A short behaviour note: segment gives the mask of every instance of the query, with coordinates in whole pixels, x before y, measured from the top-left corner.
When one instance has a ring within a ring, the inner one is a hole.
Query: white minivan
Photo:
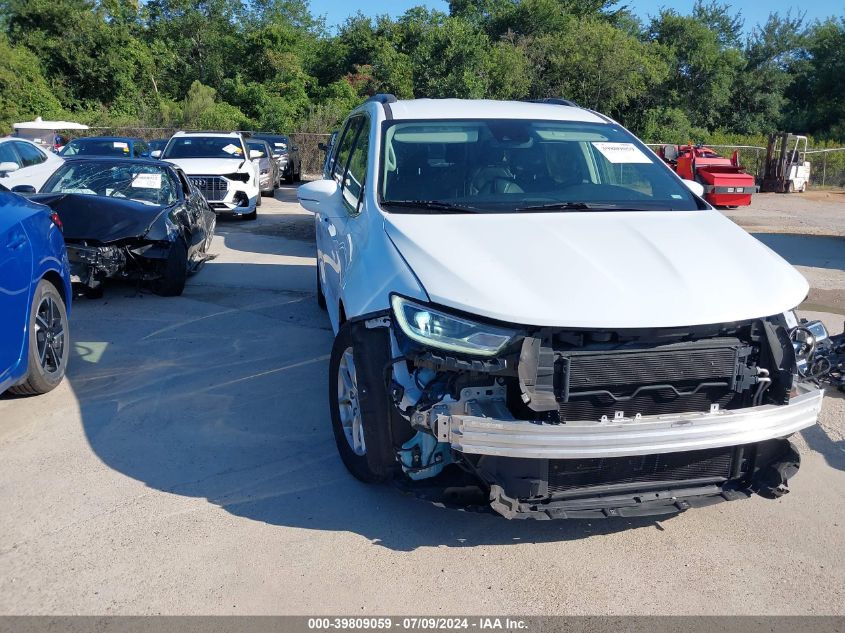
[[[808,283],[792,266],[700,199],[700,184],[683,182],[639,140],[612,119],[564,100],[513,102],[418,99],[401,101],[379,94],[351,112],[331,153],[327,178],[299,187],[300,203],[316,215],[317,293],[337,334],[331,356],[329,392],[332,422],[340,456],[353,475],[369,483],[389,479],[486,504],[507,518],[560,518],[665,514],[757,493],[773,498],[784,493],[801,460],[788,436],[817,422],[823,392],[799,380],[796,306],[807,296]]]

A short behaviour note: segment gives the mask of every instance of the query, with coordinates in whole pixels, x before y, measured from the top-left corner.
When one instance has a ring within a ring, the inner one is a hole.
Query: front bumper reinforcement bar
[[[823,390],[812,390],[792,398],[788,405],[768,405],[732,410],[720,410],[704,413],[684,413],[630,418],[616,417],[605,422],[568,422],[562,425],[518,420],[505,420],[471,415],[441,414],[436,417],[436,434],[440,442],[449,442],[453,449],[464,453],[518,458],[559,459],[596,458],[678,452],[755,443],[769,439],[782,438],[815,424],[822,406]]]

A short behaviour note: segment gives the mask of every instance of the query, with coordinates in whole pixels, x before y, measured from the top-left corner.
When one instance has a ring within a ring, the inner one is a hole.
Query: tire
[[[187,277],[187,246],[183,240],[179,239],[171,248],[167,259],[164,264],[162,277],[154,281],[152,285],[152,289],[155,294],[162,296],[180,296],[183,292]]]
[[[323,311],[327,311],[327,305],[325,296],[322,289],[319,271],[319,264],[317,268],[316,281],[316,289],[317,301],[318,305]]]
[[[794,183],[791,181],[789,181],[787,187],[787,193],[794,193]]]
[[[290,184],[294,183],[294,175],[293,168],[292,165],[288,173],[285,177],[285,183]]]
[[[298,167],[298,169],[295,175],[295,182],[301,182],[301,162]]]
[[[35,395],[49,392],[59,384],[65,375],[70,350],[69,327],[65,303],[56,287],[47,280],[42,279],[36,288],[31,306],[30,312],[27,347],[28,373],[23,381],[9,390],[18,395]]]
[[[389,424],[389,413],[386,387],[377,380],[373,382],[373,377],[381,375],[384,364],[378,367],[379,351],[359,342],[358,354],[354,349],[353,325],[347,322],[341,326],[332,348],[329,376],[329,397],[332,425],[337,448],[344,465],[354,477],[365,483],[381,483],[392,476],[396,461],[391,446]]]

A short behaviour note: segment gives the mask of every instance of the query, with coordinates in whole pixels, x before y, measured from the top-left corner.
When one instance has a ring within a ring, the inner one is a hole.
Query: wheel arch
[[[68,297],[64,281],[62,277],[57,271],[50,269],[43,274],[42,278],[53,285],[59,293],[67,309],[69,305],[69,297]]]

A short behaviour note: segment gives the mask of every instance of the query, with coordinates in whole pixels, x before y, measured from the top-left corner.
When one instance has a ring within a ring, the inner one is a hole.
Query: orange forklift
[[[698,182],[704,186],[704,198],[713,205],[720,208],[733,208],[750,205],[752,194],[758,191],[754,176],[739,165],[739,152],[735,151],[730,159],[721,156],[711,148],[701,145],[690,144],[683,145],[664,145],[658,150],[658,154],[681,178]]]

